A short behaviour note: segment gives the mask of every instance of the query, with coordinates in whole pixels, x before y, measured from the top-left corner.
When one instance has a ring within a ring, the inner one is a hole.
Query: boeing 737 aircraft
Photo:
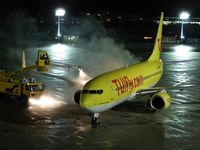
[[[164,88],[159,88],[154,87],[158,82],[160,80],[163,73],[163,63],[160,59],[161,47],[162,29],[163,25],[163,18],[164,14],[162,11],[161,15],[158,29],[153,51],[148,60],[135,64],[115,70],[97,76],[89,81],[83,86],[82,90],[76,92],[74,96],[75,102],[79,104],[81,108],[92,114],[92,120],[91,122],[93,125],[98,124],[99,113],[110,109],[126,101],[133,100],[136,96],[144,94],[150,94],[151,96],[147,103],[147,107],[153,110],[160,110],[165,109],[169,107],[171,103],[171,98],[167,92]]]

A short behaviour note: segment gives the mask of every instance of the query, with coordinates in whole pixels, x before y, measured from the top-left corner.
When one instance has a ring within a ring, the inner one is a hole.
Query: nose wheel
[[[91,124],[94,126],[99,124],[98,117],[99,117],[99,113],[93,113],[92,115]]]

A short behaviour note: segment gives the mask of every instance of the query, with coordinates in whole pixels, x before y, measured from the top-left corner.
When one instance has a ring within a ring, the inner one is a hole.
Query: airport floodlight
[[[180,19],[184,20],[189,18],[190,14],[187,12],[182,12],[180,15]]]
[[[56,11],[56,16],[64,16],[65,14],[65,10],[61,8],[58,8]]]
[[[183,12],[180,14],[181,24],[181,29],[180,42],[182,43],[183,42],[185,37],[184,38],[183,29],[183,20],[185,20],[189,18],[190,14],[187,12]]]
[[[58,17],[58,29],[57,36],[58,38],[61,37],[60,27],[61,25],[60,26],[61,22],[60,21],[61,17],[65,15],[65,10],[61,8],[58,8],[56,11],[55,15]]]

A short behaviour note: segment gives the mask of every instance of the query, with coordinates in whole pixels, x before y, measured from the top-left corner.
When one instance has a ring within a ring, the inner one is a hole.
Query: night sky
[[[5,16],[5,15],[10,13],[10,12],[22,9],[27,11],[29,15],[36,16],[39,14],[45,16],[51,14],[49,15],[54,15],[55,8],[59,6],[63,6],[71,15],[75,15],[81,13],[79,12],[88,11],[107,11],[115,13],[133,13],[138,14],[144,16],[159,16],[161,11],[164,11],[166,16],[176,16],[178,15],[180,11],[185,10],[189,11],[191,14],[191,16],[200,17],[200,1],[198,0],[140,0],[136,1],[126,0],[35,0],[31,1],[27,0],[0,0],[0,6],[1,16]],[[135,4],[131,3],[135,2]]]

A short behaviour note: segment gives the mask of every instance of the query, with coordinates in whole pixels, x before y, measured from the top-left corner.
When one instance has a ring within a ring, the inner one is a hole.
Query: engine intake
[[[169,94],[168,94],[166,90],[161,90],[160,92],[156,93],[151,97],[150,102],[150,107],[156,110],[160,110],[165,109],[169,107],[171,103],[171,98]]]

